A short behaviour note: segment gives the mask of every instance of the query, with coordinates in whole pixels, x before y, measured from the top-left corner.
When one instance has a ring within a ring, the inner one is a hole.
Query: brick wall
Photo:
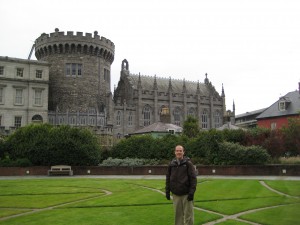
[[[232,175],[230,176],[239,175],[276,176],[300,176],[300,165],[268,165],[246,166],[202,166],[197,166],[198,174],[201,175]],[[167,170],[167,166],[150,166],[128,167],[107,167],[91,166],[87,167],[81,166],[72,166],[72,168],[74,175],[165,175]],[[50,168],[46,166],[41,166],[39,167],[0,167],[0,176],[25,176],[29,175],[34,176],[45,176]]]

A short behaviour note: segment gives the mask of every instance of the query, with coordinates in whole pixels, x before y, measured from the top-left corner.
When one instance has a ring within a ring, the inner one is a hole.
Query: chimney
[[[169,110],[169,108],[165,107],[163,108],[162,109],[160,115],[160,121],[163,123],[171,123],[171,118]]]

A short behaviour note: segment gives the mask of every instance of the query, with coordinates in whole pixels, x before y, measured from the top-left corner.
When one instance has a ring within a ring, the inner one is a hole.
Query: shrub
[[[20,128],[15,132],[9,136],[6,142],[6,147],[11,158],[11,159],[15,160],[19,158],[27,158],[35,165],[53,165],[57,164],[80,165],[98,165],[101,159],[100,148],[94,135],[90,131],[85,129],[73,128],[69,126],[64,126],[54,127],[48,124],[32,124]]]
[[[300,155],[300,118],[292,118],[288,120],[288,126],[283,128],[282,130],[284,138],[284,144],[286,151],[286,155],[289,156],[295,156]]]
[[[190,138],[196,137],[199,133],[200,130],[199,129],[198,121],[195,117],[189,116],[188,116],[186,121],[184,121],[183,128],[183,135],[184,135]]]
[[[267,152],[266,150],[259,146],[254,146],[246,147],[236,143],[235,143],[224,142],[219,144],[219,153],[218,157],[215,158],[214,163],[218,165],[248,165],[263,164],[267,163],[270,158],[270,156]]]
[[[159,164],[159,160],[153,159],[129,158],[122,159],[114,158],[109,157],[109,158],[105,160],[100,164],[98,165],[103,166],[134,166],[151,165],[157,165]]]
[[[157,158],[156,152],[157,148],[156,145],[156,141],[152,136],[148,135],[143,135],[141,136],[133,136],[126,139],[123,139],[118,142],[112,149],[112,157],[116,158],[120,158],[123,159],[128,157],[131,158]]]
[[[243,129],[233,130],[226,129],[222,131],[222,135],[224,140],[228,142],[239,143],[243,143],[244,139],[245,139],[246,131],[242,130]]]
[[[263,128],[257,127],[255,128],[249,129],[245,134],[245,138],[242,144],[246,146],[257,145],[258,145],[262,146],[264,142],[267,138],[269,138],[271,130],[266,128]]]
[[[191,152],[187,149],[186,144],[187,141],[185,137],[177,136],[173,135],[169,134],[171,135],[167,135],[162,138],[157,140],[157,150],[156,148],[157,155],[159,159],[165,159],[169,160],[173,158],[174,158],[174,153],[176,145],[182,145],[185,147],[185,151],[186,155],[189,155],[190,153]]]
[[[4,137],[0,136],[0,159],[4,159],[3,158],[5,154],[5,142]]]
[[[32,164],[29,159],[25,158],[14,160],[12,160],[7,157],[0,161],[0,166],[5,167],[25,167],[32,166]]]
[[[268,139],[267,137],[261,145],[264,149],[265,148],[272,157],[277,158],[284,155],[286,151],[284,144],[284,139],[283,134],[281,130],[271,130]]]

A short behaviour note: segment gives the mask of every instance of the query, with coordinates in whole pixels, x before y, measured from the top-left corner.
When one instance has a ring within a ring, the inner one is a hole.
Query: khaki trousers
[[[187,199],[188,195],[178,196],[173,194],[173,203],[175,214],[175,225],[194,225],[194,216],[193,201],[188,201]]]

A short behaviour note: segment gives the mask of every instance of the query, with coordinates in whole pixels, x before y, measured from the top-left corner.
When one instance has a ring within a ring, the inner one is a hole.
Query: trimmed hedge
[[[259,146],[254,146],[246,147],[235,143],[224,142],[220,143],[219,142],[219,147],[218,154],[214,160],[215,161],[213,161],[215,165],[254,165],[263,164],[267,163],[270,159],[270,155],[268,154],[266,150]]]
[[[179,144],[185,146],[185,155],[191,158],[194,163],[198,163],[212,165],[244,165],[263,164],[267,163],[270,157],[266,150],[259,146],[251,146],[249,147],[238,144],[241,140],[242,132],[237,132],[233,133],[227,132],[226,133],[212,129],[212,130],[200,132],[198,136],[194,138],[188,138],[184,136],[167,135],[162,138],[156,139],[149,135],[134,136],[127,139],[124,139],[114,146],[111,155],[114,158],[124,159],[128,157],[130,158],[151,159],[170,159],[174,158],[174,147]],[[225,139],[235,140],[238,143],[231,143],[226,141]],[[113,166],[117,162],[112,162]]]
[[[113,158],[109,157],[109,158],[105,160],[100,164],[98,165],[103,166],[134,166],[151,165],[159,165],[160,160],[152,159],[132,158],[124,158],[126,159]]]
[[[27,126],[19,128],[18,130],[8,137],[5,143],[5,151],[7,151],[9,156],[13,161],[22,158],[27,158],[34,165],[54,165],[58,164],[79,165],[98,165],[101,159],[100,148],[94,135],[90,131],[85,129],[73,128],[69,126],[64,126],[54,127],[48,124],[31,124]]]

